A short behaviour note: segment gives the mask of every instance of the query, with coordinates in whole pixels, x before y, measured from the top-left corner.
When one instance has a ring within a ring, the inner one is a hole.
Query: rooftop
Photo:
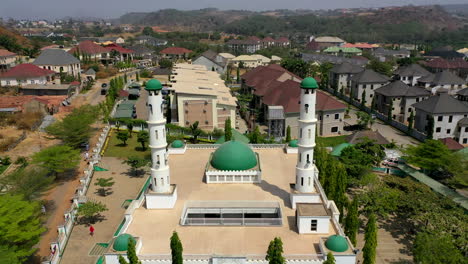
[[[263,181],[259,184],[207,184],[203,182],[205,166],[213,149],[188,149],[184,155],[170,155],[169,160],[171,171],[171,182],[178,185],[178,200],[174,208],[169,210],[148,210],[143,207],[135,210],[132,222],[126,232],[142,239],[143,245],[140,255],[155,254],[170,254],[169,240],[173,230],[178,232],[184,247],[184,254],[248,255],[249,254],[264,255],[270,241],[276,236],[280,236],[284,244],[284,254],[317,254],[320,237],[327,237],[337,232],[333,225],[330,226],[330,233],[321,235],[299,235],[296,230],[295,223],[295,210],[290,208],[289,194],[290,186],[295,180],[295,166],[297,159],[297,154],[285,154],[283,149],[256,149],[255,151],[259,154]],[[187,201],[221,201],[262,201],[279,202],[282,209],[283,226],[274,227],[240,226],[179,226],[180,217]],[[157,232],[147,232],[153,230],[157,226]]]
[[[355,144],[362,143],[362,142],[365,138],[370,139],[370,140],[375,142],[375,144],[385,145],[390,143],[384,136],[377,131],[369,130],[365,130],[361,131],[358,131],[346,137],[347,142],[351,144]]]
[[[390,83],[379,88],[375,90],[375,93],[377,93],[381,94],[385,96],[394,97],[413,97],[426,96],[430,96],[430,92],[423,88],[413,86],[409,86],[403,82],[399,80]]]
[[[86,40],[81,42],[76,46],[69,50],[68,53],[72,54],[76,52],[78,52],[81,54],[90,54],[88,55],[95,54],[108,53],[109,51],[103,47],[97,44],[90,40]]]
[[[80,62],[79,60],[72,55],[60,49],[47,49],[43,51],[42,51],[40,55],[34,60],[33,64],[38,65],[52,65],[57,66],[73,64],[79,64]]]
[[[309,204],[303,203],[299,203],[295,206],[297,206],[297,211],[299,216],[329,216],[330,214],[329,210],[325,207],[323,203]]]
[[[32,64],[24,63],[25,64],[20,64],[12,68],[6,72],[0,74],[0,78],[8,78],[21,79],[39,77],[53,75],[55,75],[55,72],[50,70],[44,69]]]
[[[172,54],[179,55],[191,53],[193,51],[184,48],[178,47],[169,47],[160,51],[161,54]]]
[[[15,56],[18,54],[9,51],[5,49],[0,49],[0,57],[8,57]]]
[[[386,76],[376,72],[371,69],[365,69],[365,70],[353,76],[351,80],[356,82],[359,83],[385,83],[389,81],[390,79]]]
[[[450,84],[450,85],[454,84],[461,85],[466,84],[466,81],[465,81],[456,75],[451,72],[447,70],[443,70],[445,71],[434,73],[436,74],[430,74],[426,76],[419,79],[418,80],[419,82],[435,84],[436,85],[443,85]]]
[[[317,42],[321,42],[338,43],[342,43],[346,42],[342,39],[337,37],[327,36],[321,36],[323,37],[318,37],[314,39]]]
[[[432,96],[426,100],[416,103],[412,105],[414,108],[419,109],[432,114],[459,113],[468,113],[468,105],[458,100],[451,96],[447,93],[439,93],[438,95]]]
[[[398,68],[395,72],[397,75],[402,76],[425,76],[431,73],[418,64],[412,64],[410,65]]]

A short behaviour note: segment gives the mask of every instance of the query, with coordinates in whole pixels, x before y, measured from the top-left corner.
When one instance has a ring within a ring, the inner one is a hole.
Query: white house
[[[409,85],[413,86],[417,85],[419,79],[425,76],[431,75],[429,74],[431,73],[418,64],[412,64],[410,65],[398,68],[395,72],[396,77],[400,80]]]
[[[27,84],[60,84],[60,80],[55,78],[55,72],[51,70],[41,68],[35,65],[31,64],[20,64],[1,74],[0,75],[0,82],[1,86],[19,86]]]
[[[379,88],[388,83],[390,79],[386,76],[378,73],[370,69],[365,69],[365,70],[355,75],[351,79],[351,98],[357,101],[361,102],[364,90],[365,92],[365,104],[370,105],[372,101],[374,94],[374,90]]]
[[[70,54],[60,49],[45,49],[36,59],[33,64],[42,68],[54,71],[57,73],[62,73],[78,77],[81,71],[80,62],[77,58]]]
[[[460,90],[467,87],[467,82],[448,70],[438,72],[434,74],[430,74],[422,78],[418,79],[418,85],[425,88],[434,94],[440,89],[447,89],[450,95],[456,94]]]

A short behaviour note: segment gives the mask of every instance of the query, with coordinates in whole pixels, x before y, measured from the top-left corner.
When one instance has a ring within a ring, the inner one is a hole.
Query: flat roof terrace
[[[284,254],[288,255],[296,254],[305,255],[318,253],[318,244],[321,237],[337,234],[335,227],[330,223],[330,234],[308,234],[298,235],[296,227],[295,210],[291,209],[289,197],[290,183],[295,182],[295,166],[297,159],[297,154],[285,154],[283,149],[258,149],[254,150],[260,155],[263,182],[259,184],[205,184],[204,179],[204,172],[206,164],[213,149],[188,149],[184,155],[172,155],[168,158],[171,169],[171,183],[178,185],[178,201],[173,209],[165,210],[149,210],[143,207],[136,210],[133,215],[133,220],[126,232],[142,239],[143,246],[139,255],[163,255],[170,254],[169,241],[173,231],[177,231],[183,244],[185,254],[230,255],[265,255],[269,243],[274,237],[278,236],[282,238],[284,246]],[[187,202],[200,201],[268,201],[279,202],[282,209],[282,226],[180,226],[180,219]]]

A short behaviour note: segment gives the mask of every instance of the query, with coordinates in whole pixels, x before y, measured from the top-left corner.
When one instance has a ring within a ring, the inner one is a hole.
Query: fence
[[[361,110],[374,115],[379,119],[385,123],[420,141],[425,141],[426,135],[418,131],[413,129],[409,130],[408,126],[394,120],[389,120],[387,116],[375,111],[371,111],[371,109],[363,105],[359,102],[353,100],[349,97],[343,94],[336,92],[336,90],[328,88],[324,88],[324,90],[346,102],[356,107]]]

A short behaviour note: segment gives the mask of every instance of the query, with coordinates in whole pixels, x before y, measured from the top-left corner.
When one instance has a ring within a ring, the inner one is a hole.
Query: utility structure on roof
[[[151,172],[151,191],[146,196],[148,208],[172,208],[177,200],[177,194],[175,185],[171,185],[168,158],[165,126],[166,122],[163,113],[162,84],[157,79],[152,79],[147,82],[145,88],[148,92],[148,107],[149,113],[148,117],[149,141],[149,146],[151,150],[151,157],[152,161]]]

